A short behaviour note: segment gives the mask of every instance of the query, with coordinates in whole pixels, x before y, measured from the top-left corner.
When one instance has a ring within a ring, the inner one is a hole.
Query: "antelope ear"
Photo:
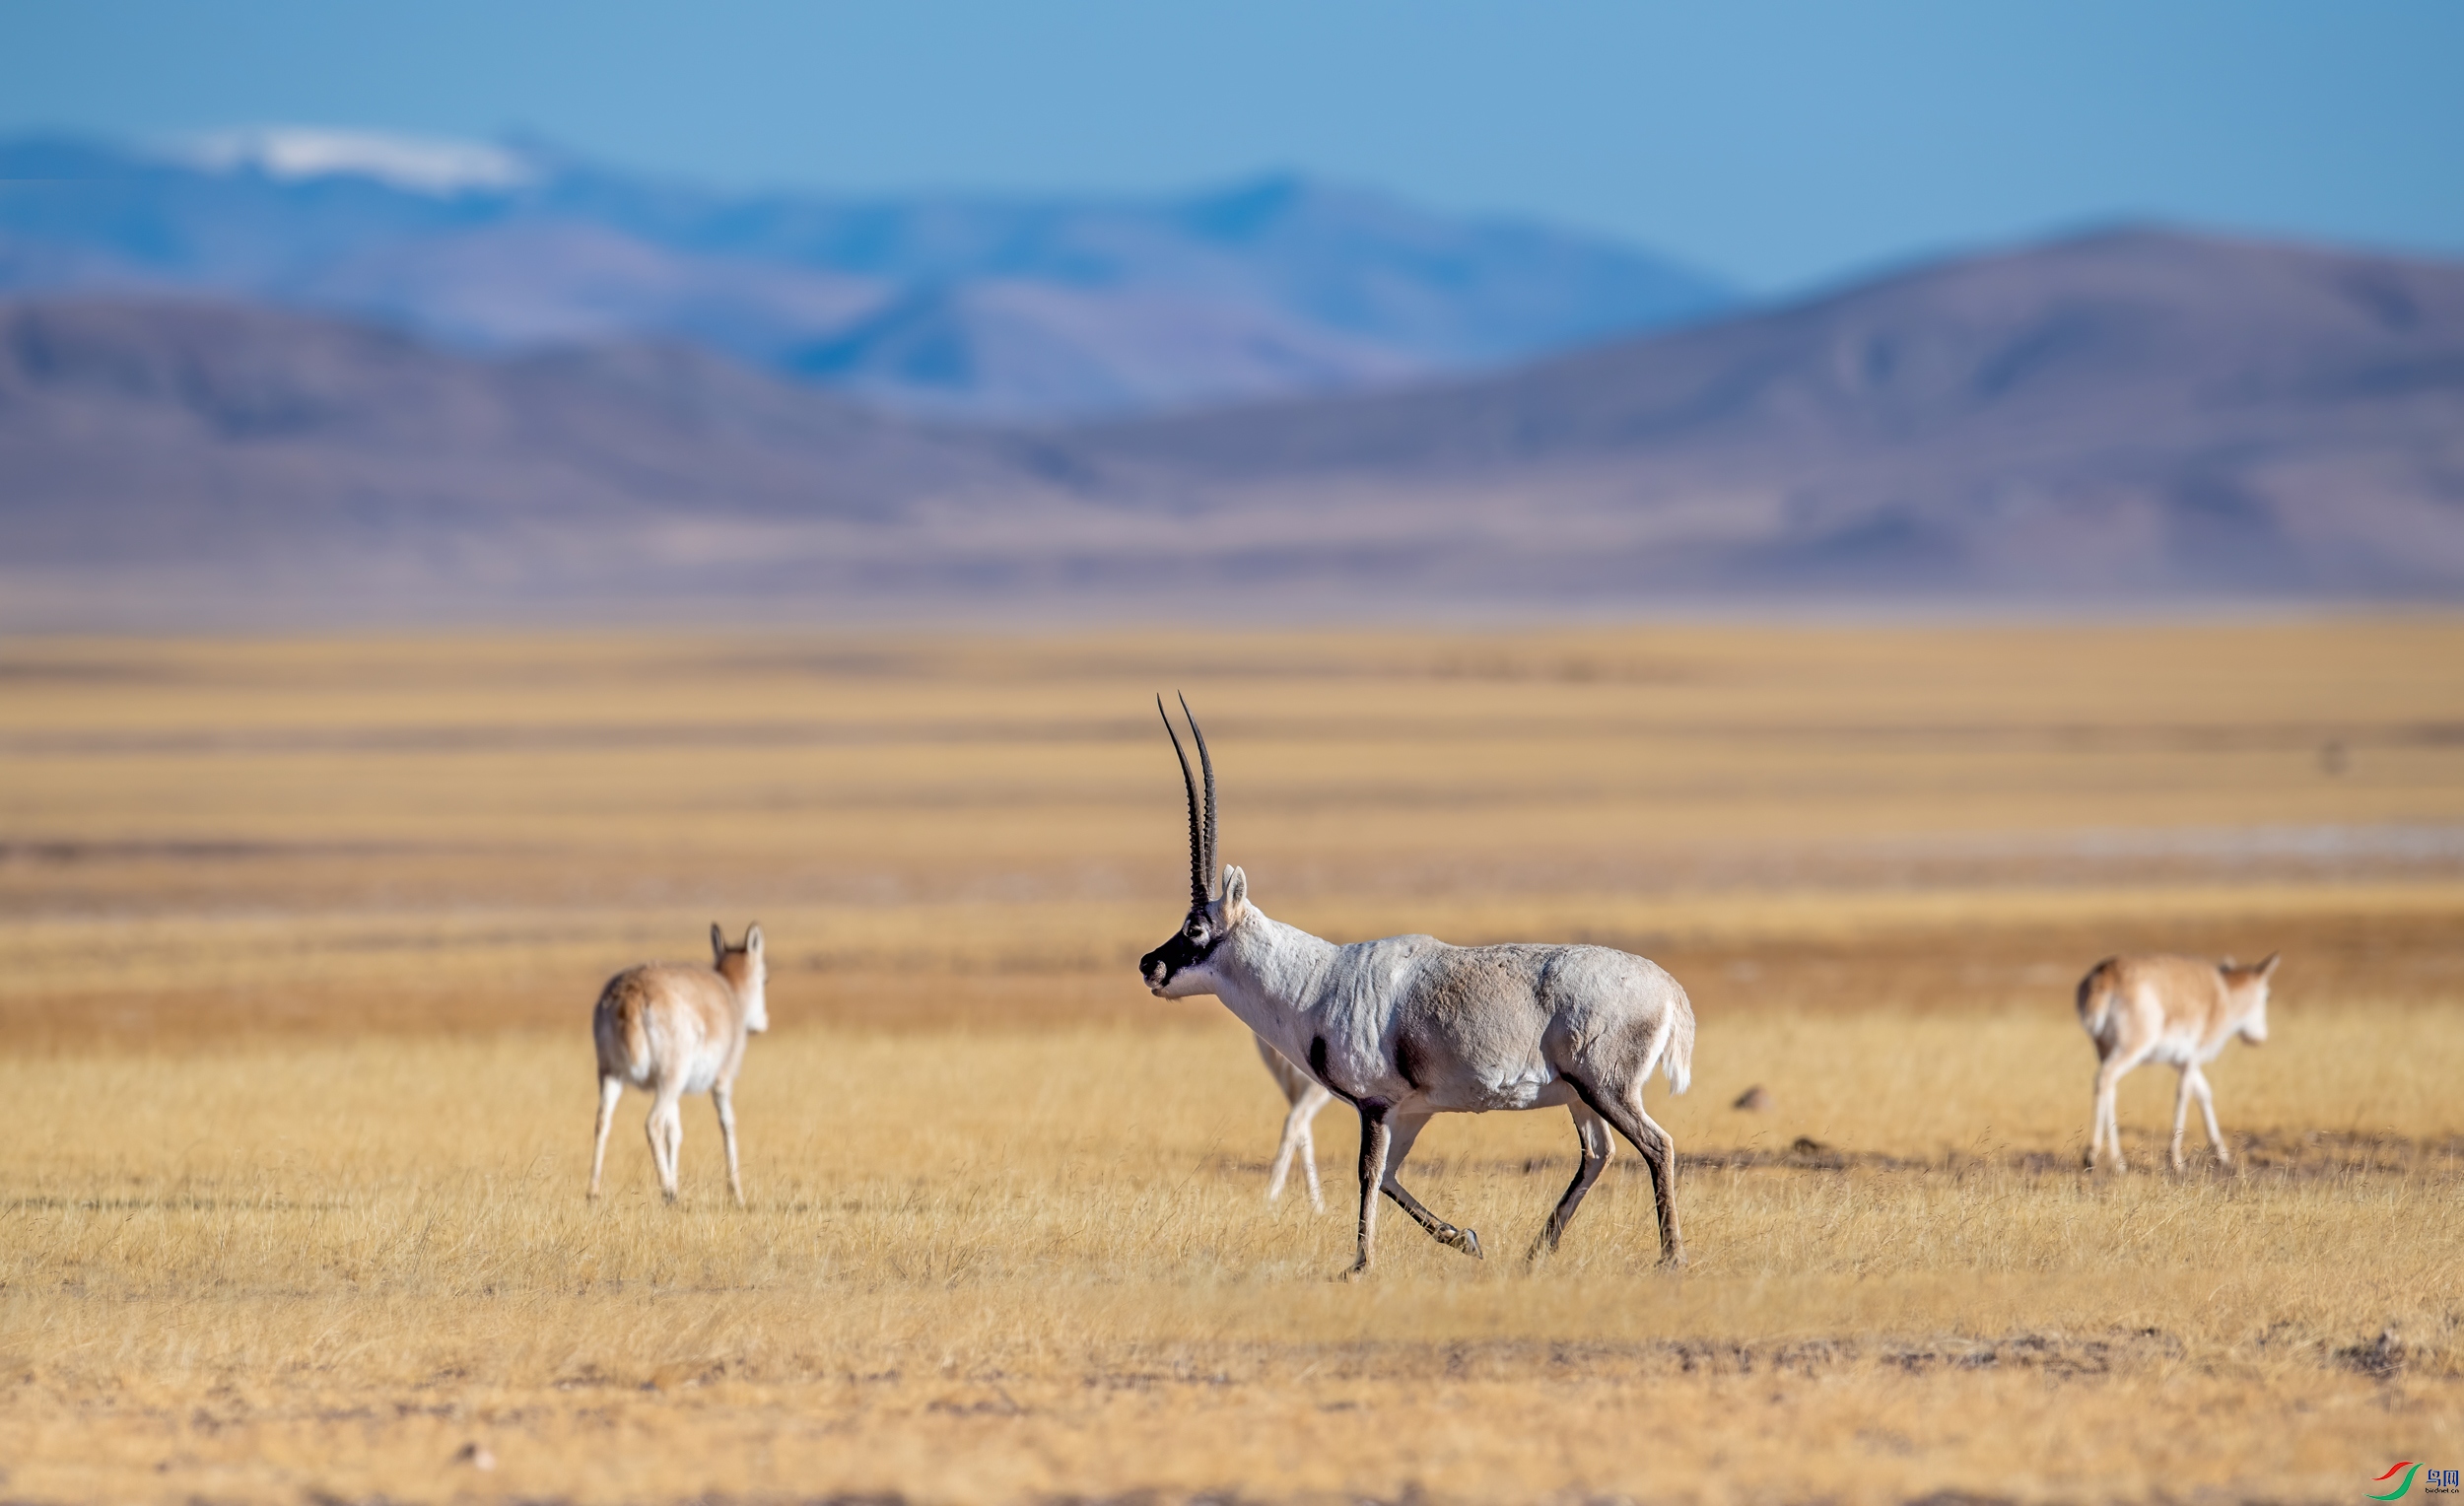
[[[2269,977],[2277,967],[2281,959],[2281,952],[2272,952],[2256,966],[2256,970],[2261,977]]]
[[[725,942],[722,927],[717,923],[713,923],[711,929],[711,939],[715,960],[723,961],[728,949]]]
[[[746,938],[745,948],[748,953],[756,957],[762,955],[764,943],[762,930],[757,922],[749,927]]]
[[[1227,928],[1238,924],[1246,908],[1246,879],[1244,871],[1236,866],[1226,864],[1223,871],[1223,921]]]

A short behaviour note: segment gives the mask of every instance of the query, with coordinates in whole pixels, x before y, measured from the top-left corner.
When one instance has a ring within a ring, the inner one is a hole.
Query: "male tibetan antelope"
[[[2231,1163],[2201,1066],[2216,1058],[2236,1034],[2255,1046],[2266,1041],[2268,991],[2280,954],[2272,954],[2257,964],[2213,963],[2181,956],[2114,957],[2100,962],[2080,982],[2076,1001],[2079,1016],[2098,1051],[2091,1134],[2085,1164],[2092,1170],[2109,1147],[2115,1169],[2126,1169],[2118,1131],[2116,1097],[2119,1079],[2142,1061],[2155,1061],[2175,1066],[2180,1073],[2170,1148],[2170,1166],[2183,1169],[2182,1145],[2189,1103],[2196,1096],[2219,1162]]]
[[[1441,1243],[1479,1259],[1479,1236],[1437,1217],[1400,1184],[1398,1172],[1428,1120],[1438,1113],[1567,1107],[1575,1122],[1582,1163],[1530,1252],[1552,1250],[1611,1154],[1611,1127],[1641,1153],[1652,1175],[1662,1261],[1682,1265],[1672,1139],[1643,1110],[1643,1085],[1656,1064],[1679,1093],[1688,1085],[1694,1023],[1686,993],[1667,972],[1644,959],[1603,947],[1576,945],[1451,946],[1420,934],[1339,946],[1270,919],[1251,902],[1243,869],[1222,865],[1220,892],[1209,890],[1217,862],[1214,780],[1207,746],[1194,719],[1190,721],[1204,772],[1204,800],[1159,698],[1185,780],[1192,849],[1191,905],[1180,930],[1140,960],[1141,975],[1158,997],[1212,993],[1268,1045],[1357,1111],[1361,1124],[1360,1198],[1355,1277],[1372,1266],[1377,1197],[1383,1192]]]
[[[671,1201],[678,1197],[678,1160],[682,1131],[679,1099],[687,1093],[710,1092],[721,1130],[730,1191],[739,1207],[744,1203],[731,1094],[750,1035],[767,1030],[764,943],[760,925],[751,925],[741,946],[730,946],[716,923],[710,931],[715,963],[707,970],[687,965],[651,963],[622,971],[607,983],[596,1004],[593,1023],[600,1088],[588,1197],[598,1197],[608,1135],[618,1102],[628,1082],[654,1095],[646,1130],[663,1195]]]

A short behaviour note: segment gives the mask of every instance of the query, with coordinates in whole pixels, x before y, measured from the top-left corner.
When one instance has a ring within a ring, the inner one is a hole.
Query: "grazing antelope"
[[[678,964],[650,963],[622,971],[607,983],[596,1004],[593,1023],[600,1088],[588,1197],[598,1197],[609,1129],[626,1084],[648,1088],[654,1096],[646,1130],[663,1194],[671,1201],[678,1197],[678,1160],[682,1130],[679,1100],[685,1093],[711,1093],[722,1134],[730,1190],[738,1206],[744,1205],[731,1094],[750,1035],[767,1030],[764,944],[760,925],[751,925],[741,946],[730,946],[716,923],[710,931],[715,963],[709,970]]]
[[[2257,964],[2213,963],[2181,956],[2114,957],[2098,963],[2079,984],[2077,1010],[2098,1053],[2090,1141],[2084,1164],[2092,1170],[2108,1146],[2116,1169],[2125,1169],[2115,1105],[2118,1080],[2136,1065],[2152,1060],[2175,1066],[2180,1074],[2169,1160],[2176,1172],[2184,1167],[2182,1145],[2189,1103],[2196,1096],[2218,1160],[2228,1165],[2231,1158],[2220,1130],[2202,1064],[2215,1059],[2236,1034],[2253,1045],[2265,1043],[2269,983],[2280,959],[2273,953]]]
[[[1272,920],[1251,902],[1243,869],[1224,864],[1219,892],[1208,881],[1217,864],[1214,778],[1203,733],[1189,719],[1204,771],[1204,800],[1161,699],[1157,700],[1185,778],[1192,851],[1191,905],[1179,930],[1140,961],[1141,976],[1158,997],[1213,994],[1269,1046],[1358,1112],[1361,1128],[1359,1221],[1353,1277],[1371,1268],[1378,1195],[1390,1198],[1439,1242],[1480,1259],[1478,1234],[1438,1218],[1400,1184],[1399,1169],[1434,1114],[1565,1106],[1575,1120],[1582,1164],[1530,1252],[1551,1251],[1611,1155],[1611,1127],[1640,1152],[1652,1174],[1662,1261],[1682,1265],[1672,1138],[1643,1110],[1643,1086],[1656,1064],[1679,1093],[1688,1083],[1695,1022],[1684,990],[1657,964],[1608,948],[1579,945],[1451,946],[1420,934],[1339,946]]]
[[[1262,1059],[1290,1104],[1266,1196],[1270,1203],[1278,1200],[1296,1154],[1302,1166],[1313,1211],[1323,1212],[1325,1207],[1314,1151],[1313,1119],[1333,1100],[1333,1094],[1259,1036],[1255,1039]]]

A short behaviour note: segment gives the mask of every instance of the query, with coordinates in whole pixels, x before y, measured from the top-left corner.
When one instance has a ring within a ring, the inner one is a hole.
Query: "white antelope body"
[[[1193,901],[1180,930],[1140,961],[1141,976],[1159,997],[1213,993],[1265,1042],[1360,1114],[1360,1204],[1354,1276],[1371,1268],[1378,1196],[1390,1198],[1438,1241],[1479,1258],[1479,1236],[1437,1217],[1403,1187],[1397,1173],[1434,1114],[1565,1107],[1574,1119],[1582,1162],[1530,1253],[1552,1250],[1611,1154],[1611,1127],[1640,1152],[1651,1172],[1662,1261],[1682,1265],[1672,1139],[1644,1111],[1642,1087],[1656,1065],[1680,1093],[1688,1082],[1694,1023],[1686,993],[1670,975],[1646,959],[1595,945],[1508,945],[1462,948],[1418,934],[1340,946],[1272,920],[1250,901],[1244,870],[1224,865],[1220,893],[1209,892],[1216,855],[1213,775],[1205,741],[1191,721],[1206,777],[1204,805],[1175,732],[1190,807]]]
[[[2208,1135],[2220,1162],[2229,1164],[2231,1157],[2220,1130],[2202,1064],[2215,1059],[2236,1034],[2253,1045],[2266,1041],[2269,983],[2280,957],[2274,953],[2253,966],[2167,955],[2107,958],[2091,969],[2079,986],[2076,1002],[2080,1019],[2096,1046],[2099,1058],[2087,1167],[2093,1169],[2108,1148],[2116,1169],[2126,1169],[2119,1136],[2115,1098],[2120,1077],[2145,1061],[2174,1065],[2180,1074],[2170,1148],[2170,1166],[2180,1171],[2188,1106],[2194,1095],[2200,1104]]]
[[[1301,1163],[1312,1210],[1324,1212],[1324,1200],[1314,1152],[1313,1120],[1334,1099],[1331,1093],[1261,1037],[1255,1040],[1262,1059],[1287,1100],[1288,1110],[1266,1193],[1268,1202],[1278,1201],[1296,1155]]]
[[[710,1092],[721,1130],[730,1191],[739,1206],[744,1203],[731,1094],[750,1035],[767,1030],[763,932],[758,924],[749,927],[743,946],[729,946],[719,925],[712,925],[713,967],[652,963],[630,968],[609,980],[596,1002],[593,1023],[600,1088],[588,1197],[598,1197],[608,1135],[617,1104],[627,1084],[648,1089],[654,1099],[645,1128],[662,1191],[671,1202],[678,1195],[678,1160],[682,1132],[679,1100],[687,1093]]]

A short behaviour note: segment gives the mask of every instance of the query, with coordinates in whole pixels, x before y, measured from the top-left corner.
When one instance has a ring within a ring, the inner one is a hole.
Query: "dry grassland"
[[[2432,619],[2135,630],[1625,630],[1516,636],[1123,637],[1038,641],[712,637],[282,643],[0,642],[0,1070],[16,1149],[0,1177],[0,1497],[25,1500],[1362,1499],[1465,1500],[2351,1499],[2394,1459],[2464,1462],[2464,624]],[[1516,1262],[1574,1164],[1559,1116],[1440,1121],[1413,1159],[1415,1191],[1497,1252],[1475,1265],[1388,1220],[1384,1269],[1366,1288],[1327,1282],[1348,1255],[1350,1126],[1321,1120],[1332,1211],[1259,1198],[1279,1102],[1217,1005],[1148,999],[1129,964],[1173,924],[1184,880],[1177,781],[1146,696],[1187,687],[1224,765],[1224,845],[1268,912],[1342,939],[1417,927],[1460,940],[1582,936],[1649,951],[1686,981],[1702,1020],[1693,1094],[1654,1105],[1680,1144],[1690,1270],[1654,1269],[1648,1185],[1621,1159],[1549,1265]],[[586,1206],[589,997],[607,971],[758,916],[774,939],[773,1035],[755,1044],[740,1094],[750,1209],[725,1204],[709,1111],[688,1106],[685,1203],[656,1200],[633,1099],[611,1153],[612,1198]],[[2070,1017],[2069,987],[2098,954],[2143,945],[2289,954],[2267,1048],[2233,1048],[2211,1071],[2240,1170],[2149,1174],[2170,1107],[2170,1073],[2141,1072],[2122,1094],[2131,1177],[2081,1176],[2092,1052]]]

